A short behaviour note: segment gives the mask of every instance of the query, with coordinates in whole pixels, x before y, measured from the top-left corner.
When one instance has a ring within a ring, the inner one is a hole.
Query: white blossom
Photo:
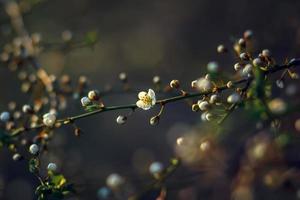
[[[44,125],[49,126],[47,127],[51,127],[55,124],[56,120],[56,115],[52,113],[49,112],[49,113],[44,114],[43,117],[43,121]]]
[[[136,103],[137,107],[142,108],[144,110],[148,110],[156,104],[156,99],[155,92],[151,89],[149,89],[147,94],[145,91],[140,92],[138,95],[139,100]]]

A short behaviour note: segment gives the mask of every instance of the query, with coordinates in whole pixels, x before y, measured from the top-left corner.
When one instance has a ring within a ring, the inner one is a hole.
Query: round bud
[[[155,117],[151,117],[150,122],[151,126],[152,124],[153,126],[158,124],[160,119],[160,117],[158,116],[153,116]]]
[[[228,89],[229,88],[232,88],[234,84],[233,83],[232,81],[228,81],[226,85]]]
[[[271,56],[271,54],[270,50],[266,49],[265,48],[262,52],[262,56],[267,57],[267,58]]]
[[[51,127],[55,124],[56,120],[56,115],[53,113],[50,112],[43,115],[43,121],[44,125],[47,125],[45,126]]]
[[[193,104],[192,107],[192,111],[194,112],[198,112],[199,110],[200,109],[198,104]]]
[[[170,83],[170,87],[173,88],[174,88],[178,89],[180,86],[180,84],[178,80],[172,80]]]
[[[124,179],[118,174],[116,173],[112,173],[114,174],[111,174],[107,177],[106,182],[107,186],[113,189],[117,189],[118,188],[124,183]]]
[[[85,107],[91,104],[91,100],[87,97],[82,97],[81,99],[81,103],[83,107]]]
[[[214,94],[210,96],[210,98],[209,103],[213,104],[218,102],[219,100],[219,96],[216,94]]]
[[[120,124],[121,125],[126,123],[127,119],[127,117],[125,116],[119,115],[116,120],[117,124]]]
[[[221,44],[221,46],[220,44],[217,48],[217,52],[219,53],[223,53],[227,52],[227,50],[225,46]]]
[[[207,68],[208,72],[215,73],[217,73],[219,70],[219,64],[217,62],[213,61],[211,63],[210,61],[207,65]]]
[[[164,168],[163,164],[159,162],[153,162],[149,167],[149,172],[154,175],[159,174],[162,172],[163,172]]]
[[[161,81],[159,76],[154,76],[153,79],[153,83],[155,84],[159,84]]]
[[[234,93],[230,95],[227,97],[227,102],[232,104],[237,103],[241,100],[241,96],[237,93]]]
[[[245,47],[246,45],[246,41],[242,38],[241,37],[238,41],[238,43],[241,47]]]
[[[235,71],[239,71],[242,67],[242,64],[238,63],[237,62],[234,66]]]
[[[55,172],[57,169],[57,165],[54,163],[49,163],[47,167],[47,170],[50,171]]]
[[[253,61],[253,65],[257,67],[262,66],[263,63],[261,59],[259,58],[255,58]]]
[[[246,30],[244,33],[244,38],[248,40],[252,38],[253,37],[253,33],[252,30]]]
[[[206,113],[205,114],[205,118],[207,121],[211,121],[213,118],[213,114],[212,114],[208,112]]]
[[[206,101],[198,101],[198,103],[200,110],[205,111],[209,109],[209,103]]]
[[[250,64],[248,64],[243,68],[242,73],[242,75],[245,76],[251,73],[253,68],[254,67]]]
[[[30,144],[29,151],[30,153],[34,155],[38,154],[39,150],[39,149],[38,145],[34,144],[32,144],[31,146]]]
[[[197,80],[195,80],[191,82],[191,86],[192,88],[196,88],[197,86]]]
[[[124,82],[127,81],[127,74],[124,72],[123,72],[119,74],[119,79]]]
[[[6,111],[2,112],[0,115],[0,119],[2,122],[6,122],[9,121],[10,117],[10,113]]]
[[[247,53],[244,52],[239,55],[239,56],[241,60],[248,61],[249,59],[249,57]]]
[[[95,101],[99,100],[99,92],[96,90],[92,90],[88,92],[88,98],[91,100],[95,100]]]
[[[22,109],[23,113],[29,114],[33,113],[33,109],[30,105],[26,104],[24,105],[23,105]]]
[[[18,161],[22,159],[23,158],[19,153],[15,153],[12,158],[13,158],[14,161]]]

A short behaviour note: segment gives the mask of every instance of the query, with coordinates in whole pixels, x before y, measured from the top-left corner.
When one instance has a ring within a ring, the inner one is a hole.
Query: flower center
[[[140,99],[142,100],[140,101],[144,101],[142,102],[147,105],[151,105],[152,103],[152,98],[150,96],[146,95]]]

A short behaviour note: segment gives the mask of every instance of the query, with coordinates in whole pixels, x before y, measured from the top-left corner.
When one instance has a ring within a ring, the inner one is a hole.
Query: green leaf
[[[64,176],[60,174],[56,175],[53,175],[51,178],[51,183],[57,188],[61,188],[66,182],[66,180]]]
[[[93,46],[98,40],[98,35],[97,31],[89,31],[91,32],[87,32],[84,39],[84,43],[87,45]]]

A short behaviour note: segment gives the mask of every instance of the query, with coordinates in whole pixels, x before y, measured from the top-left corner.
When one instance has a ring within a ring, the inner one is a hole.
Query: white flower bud
[[[159,76],[154,76],[153,79],[153,83],[155,84],[159,84],[160,82],[161,81]]]
[[[32,107],[30,105],[26,104],[24,105],[23,105],[22,109],[23,113],[32,113],[33,111]]]
[[[237,93],[234,93],[230,95],[227,97],[227,102],[232,104],[237,103],[241,100],[241,96]]]
[[[211,113],[207,112],[206,114],[205,112],[205,117],[207,121],[211,121],[213,119],[213,115]]]
[[[262,52],[262,56],[266,57],[270,57],[271,55],[271,54],[270,50],[266,49],[265,48]]]
[[[234,66],[235,71],[239,71],[242,67],[242,64],[238,63],[237,62]]]
[[[127,81],[127,74],[124,72],[123,72],[119,74],[119,79],[122,81]]]
[[[197,80],[195,80],[191,82],[191,86],[192,88],[196,88],[197,86]]]
[[[111,188],[111,189],[115,189],[121,186],[124,183],[124,179],[118,174],[115,173],[111,174],[107,177],[106,182],[107,186]]]
[[[149,172],[154,175],[159,174],[164,170],[164,167],[162,163],[158,162],[153,162],[149,167]]]
[[[90,103],[91,105],[91,100],[87,97],[82,97],[81,99],[81,103],[83,107],[85,107],[89,105]]]
[[[253,61],[253,65],[255,66],[259,66],[257,67],[262,66],[263,63],[261,59],[259,58],[255,58]]]
[[[247,60],[245,61],[249,60],[249,57],[247,53],[241,53],[240,56],[239,56],[241,60]]]
[[[56,120],[56,115],[52,113],[49,112],[49,113],[44,114],[43,117],[43,121],[44,125],[49,126],[47,127],[51,127],[55,124]]]
[[[204,111],[208,110],[209,106],[209,103],[206,101],[198,101],[198,103],[200,110]]]
[[[119,115],[116,120],[117,124],[120,124],[121,125],[126,123],[127,119],[127,117],[125,116]]]
[[[47,167],[48,172],[49,171],[53,171],[54,173],[57,169],[57,165],[54,163],[49,163]]]
[[[217,73],[219,70],[219,64],[217,62],[213,61],[211,63],[210,61],[207,65],[207,68],[208,72],[215,73]]]
[[[242,75],[245,76],[246,76],[252,72],[253,66],[251,64],[247,64],[243,69],[242,71]]]
[[[14,161],[18,161],[22,159],[23,158],[19,153],[15,153],[12,158],[13,158]]]
[[[31,146],[30,144],[29,151],[30,153],[34,155],[38,154],[39,150],[39,149],[38,145],[34,144],[32,144]]]
[[[213,104],[217,102],[218,100],[219,102],[219,96],[216,94],[214,94],[210,96],[210,98],[209,103]]]
[[[223,53],[227,52],[227,50],[225,46],[221,44],[221,46],[220,44],[217,48],[217,52],[219,53]]]
[[[7,122],[10,118],[10,113],[6,111],[5,111],[1,113],[0,116],[0,120],[4,122]]]
[[[90,92],[89,90],[88,97],[91,101],[92,100],[99,100],[99,92],[96,90],[91,90]]]

